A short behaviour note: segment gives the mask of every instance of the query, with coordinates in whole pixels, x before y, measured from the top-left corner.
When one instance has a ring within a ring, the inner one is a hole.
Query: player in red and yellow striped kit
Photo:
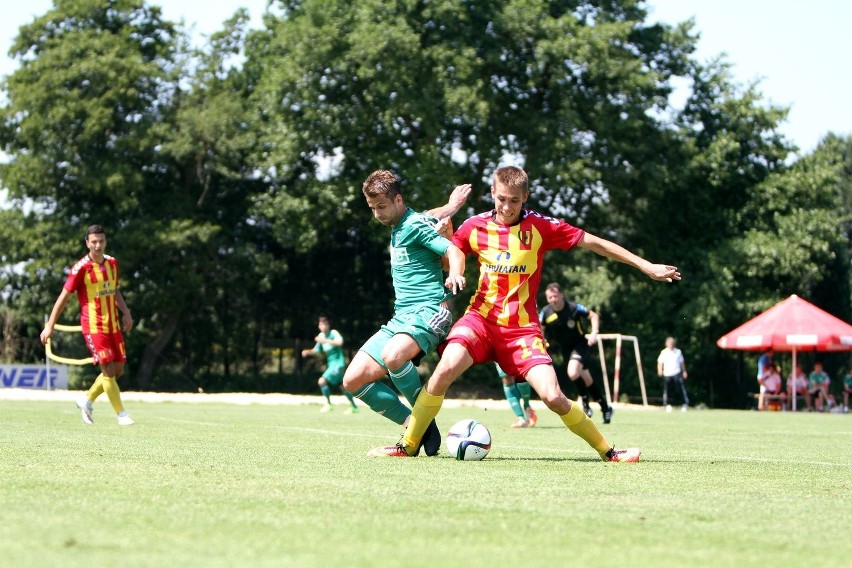
[[[524,377],[550,409],[559,415],[565,425],[592,446],[604,460],[618,462],[639,461],[639,449],[618,450],[612,447],[579,406],[574,404],[561,392],[539,323],[536,301],[544,255],[547,250],[580,247],[633,266],[655,280],[672,282],[681,279],[676,267],[652,263],[607,240],[595,236],[560,220],[550,218],[522,207],[529,197],[527,174],[519,168],[505,167],[496,170],[491,191],[496,209],[467,219],[453,237],[453,241],[463,252],[476,254],[480,269],[479,286],[465,314],[452,328],[439,364],[415,403],[409,425],[401,442],[397,445],[374,449],[367,455],[401,457],[413,455],[427,426],[437,414],[450,384],[472,365],[495,360],[508,375]]]
[[[129,310],[119,290],[119,272],[117,260],[105,254],[106,238],[104,229],[99,225],[92,225],[87,230],[85,243],[90,252],[73,266],[40,337],[44,344],[51,337],[57,320],[73,294],[77,295],[81,311],[80,320],[83,336],[92,355],[94,364],[100,366],[101,372],[86,396],[77,401],[84,422],[92,425],[92,402],[102,393],[106,393],[116,413],[119,425],[129,425],[134,423],[123,407],[117,380],[123,373],[126,356],[122,328],[126,332],[132,328],[133,321]],[[123,325],[119,325],[118,316],[119,309],[123,315]]]

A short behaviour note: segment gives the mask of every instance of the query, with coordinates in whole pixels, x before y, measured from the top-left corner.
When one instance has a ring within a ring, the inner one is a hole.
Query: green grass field
[[[396,441],[401,429],[365,409],[358,415],[318,414],[318,406],[242,406],[222,404],[128,403],[137,425],[120,429],[106,402],[97,402],[94,427],[83,425],[73,404],[53,402],[0,402],[2,457],[0,464],[0,557],[4,566],[440,566],[707,566],[839,566],[852,560],[852,416],[698,410],[687,414],[620,410],[604,432],[617,444],[643,447],[643,461],[638,464],[606,464],[561,425],[557,417],[542,410],[539,428],[513,432],[509,410],[445,409],[438,417],[443,432],[456,420],[473,416],[488,425],[495,440],[490,455],[483,462],[458,462],[450,458],[367,459],[368,448]]]

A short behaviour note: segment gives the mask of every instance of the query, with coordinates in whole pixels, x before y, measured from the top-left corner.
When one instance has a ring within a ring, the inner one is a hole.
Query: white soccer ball
[[[485,425],[474,419],[466,419],[456,423],[451,427],[446,436],[446,444],[449,454],[454,456],[457,460],[474,461],[482,460],[488,453],[491,447],[492,440],[490,432]]]

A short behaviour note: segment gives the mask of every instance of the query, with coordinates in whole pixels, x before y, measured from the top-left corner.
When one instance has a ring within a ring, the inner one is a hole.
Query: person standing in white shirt
[[[668,337],[665,343],[666,347],[661,352],[657,360],[657,368],[658,376],[664,378],[663,402],[667,412],[671,412],[672,408],[669,403],[668,396],[669,386],[675,383],[679,386],[682,394],[683,404],[681,409],[683,412],[687,411],[689,404],[689,400],[684,381],[688,378],[684,357],[680,349],[676,347],[676,340],[672,337]]]

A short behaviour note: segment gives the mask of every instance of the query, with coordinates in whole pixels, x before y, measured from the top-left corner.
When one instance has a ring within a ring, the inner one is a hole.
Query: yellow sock
[[[403,444],[406,450],[410,455],[414,455],[428,426],[438,413],[442,405],[444,399],[444,395],[436,396],[429,394],[424,387],[420,392],[413,407],[409,424],[403,437]]]
[[[573,403],[571,408],[567,414],[560,416],[564,424],[574,433],[583,439],[603,457],[612,448],[596,426],[585,414],[582,408],[579,404]]]
[[[87,397],[90,402],[94,402],[104,391],[102,382],[103,374],[99,374],[95,381],[87,393]]]
[[[108,377],[101,374],[102,379],[103,391],[106,393],[113,408],[116,413],[120,413],[124,411],[124,408],[121,400],[119,388],[115,377]]]

